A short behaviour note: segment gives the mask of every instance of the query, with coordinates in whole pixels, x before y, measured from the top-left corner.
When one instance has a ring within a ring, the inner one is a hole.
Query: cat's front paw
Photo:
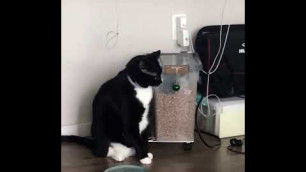
[[[119,162],[123,161],[125,158],[124,156],[120,155],[116,154],[118,155],[115,155],[111,156],[111,158]]]
[[[151,153],[149,153],[147,154],[150,159],[152,160],[153,158],[153,154]]]
[[[139,161],[143,164],[151,164],[152,163],[152,159],[148,157],[142,159]]]

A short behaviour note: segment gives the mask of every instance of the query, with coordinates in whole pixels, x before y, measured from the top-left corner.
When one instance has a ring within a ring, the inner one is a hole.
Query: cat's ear
[[[160,56],[161,51],[159,50],[154,52],[151,54],[155,56]]]
[[[156,51],[150,54],[151,57],[154,58],[158,59],[160,57],[161,51],[159,50],[157,51]]]

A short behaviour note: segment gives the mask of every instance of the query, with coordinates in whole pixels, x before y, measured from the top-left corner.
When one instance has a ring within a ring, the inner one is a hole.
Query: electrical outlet
[[[177,40],[177,36],[178,24],[177,19],[180,17],[182,17],[179,23],[181,28],[186,28],[186,14],[176,14],[172,15],[172,36],[173,40]]]
[[[178,28],[177,33],[177,42],[180,46],[184,47],[188,47],[189,45],[189,41],[190,43],[189,39],[189,35],[187,30],[186,29],[182,29]]]
[[[187,21],[186,22],[186,17],[182,16],[176,18],[177,22],[177,28],[182,29],[186,29]]]

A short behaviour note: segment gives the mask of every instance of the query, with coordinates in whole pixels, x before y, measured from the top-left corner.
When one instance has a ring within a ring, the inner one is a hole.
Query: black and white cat
[[[92,138],[87,138],[76,136],[62,136],[62,141],[75,142],[87,146],[92,149],[94,155],[102,157],[110,157],[117,161],[122,161],[127,157],[136,155],[142,164],[150,164],[153,158],[153,154],[149,153],[148,142],[148,129],[149,121],[148,117],[150,105],[153,95],[153,87],[160,85],[162,82],[161,76],[162,70],[158,60],[160,56],[160,51],[157,51],[150,54],[137,56],[131,59],[126,66],[117,76],[103,84],[100,88],[93,101],[93,119],[91,129]]]

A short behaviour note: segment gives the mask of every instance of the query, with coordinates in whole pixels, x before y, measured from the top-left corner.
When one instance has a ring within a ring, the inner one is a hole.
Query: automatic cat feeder
[[[150,142],[178,142],[185,143],[185,149],[191,149],[194,141],[194,129],[195,119],[194,114],[196,106],[197,84],[199,77],[199,72],[202,68],[202,65],[197,55],[190,53],[170,53],[168,54],[161,54],[160,61],[163,71],[162,75],[163,79],[163,83],[154,90],[153,109],[152,129]]]

